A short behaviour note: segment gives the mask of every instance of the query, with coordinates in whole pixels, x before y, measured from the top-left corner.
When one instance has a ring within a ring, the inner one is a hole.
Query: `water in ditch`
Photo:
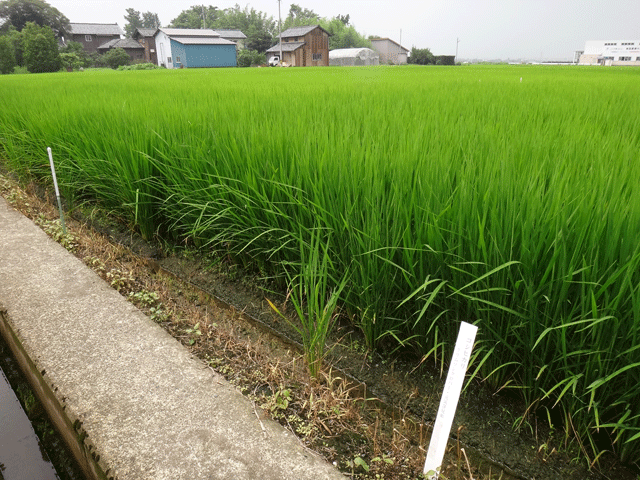
[[[21,374],[4,340],[0,336],[0,480],[86,480],[61,438],[55,430],[41,405],[31,390],[27,381]]]

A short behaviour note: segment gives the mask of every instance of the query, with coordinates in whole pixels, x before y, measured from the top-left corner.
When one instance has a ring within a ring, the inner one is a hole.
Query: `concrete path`
[[[162,329],[134,307],[76,258],[51,239],[28,219],[11,209],[0,196],[0,304],[6,311],[5,334],[13,335],[41,373],[70,421],[81,434],[81,440],[106,477],[121,480],[168,480],[231,479],[235,480],[336,479],[344,478],[334,467],[303,448],[295,437],[278,424],[263,417],[259,421],[252,403],[221,377],[214,374]]]

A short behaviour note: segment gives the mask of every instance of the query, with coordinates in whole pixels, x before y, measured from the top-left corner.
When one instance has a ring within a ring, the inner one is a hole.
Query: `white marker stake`
[[[478,327],[462,321],[448,373],[429,447],[423,473],[428,475],[431,471],[430,479],[437,479],[443,459],[457,406]]]
[[[66,228],[64,219],[64,215],[60,197],[55,169],[52,154],[51,148],[47,146],[48,157],[49,155],[50,164],[55,190],[59,211],[63,233],[66,236]]]

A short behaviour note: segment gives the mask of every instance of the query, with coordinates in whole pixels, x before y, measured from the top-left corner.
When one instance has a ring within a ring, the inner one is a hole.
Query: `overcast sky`
[[[455,54],[457,37],[459,58],[553,60],[571,60],[575,50],[582,50],[586,40],[640,40],[640,0],[384,0],[298,0],[300,7],[311,9],[323,17],[350,14],[351,23],[360,33],[391,38],[406,47],[429,48],[435,54]],[[73,23],[117,23],[123,28],[126,8],[133,8],[141,12],[150,11],[158,14],[162,25],[167,25],[182,11],[197,3],[197,0],[174,0],[168,3],[149,0],[50,0],[49,3],[66,15]],[[233,0],[204,1],[223,10],[238,3],[243,7],[248,5],[278,20],[278,0],[255,0],[241,3]],[[283,1],[281,5],[282,17],[286,17],[291,1]]]

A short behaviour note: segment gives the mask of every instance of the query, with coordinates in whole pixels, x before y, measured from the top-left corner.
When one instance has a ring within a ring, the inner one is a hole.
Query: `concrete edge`
[[[87,434],[82,427],[82,423],[78,418],[74,418],[66,408],[64,398],[59,398],[55,385],[47,383],[45,370],[41,371],[23,346],[18,334],[14,329],[6,308],[0,303],[0,334],[7,344],[20,368],[22,373],[27,379],[36,396],[43,406],[49,417],[86,477],[91,480],[113,480],[113,477],[108,477],[108,468],[101,464],[99,454],[89,440]]]

